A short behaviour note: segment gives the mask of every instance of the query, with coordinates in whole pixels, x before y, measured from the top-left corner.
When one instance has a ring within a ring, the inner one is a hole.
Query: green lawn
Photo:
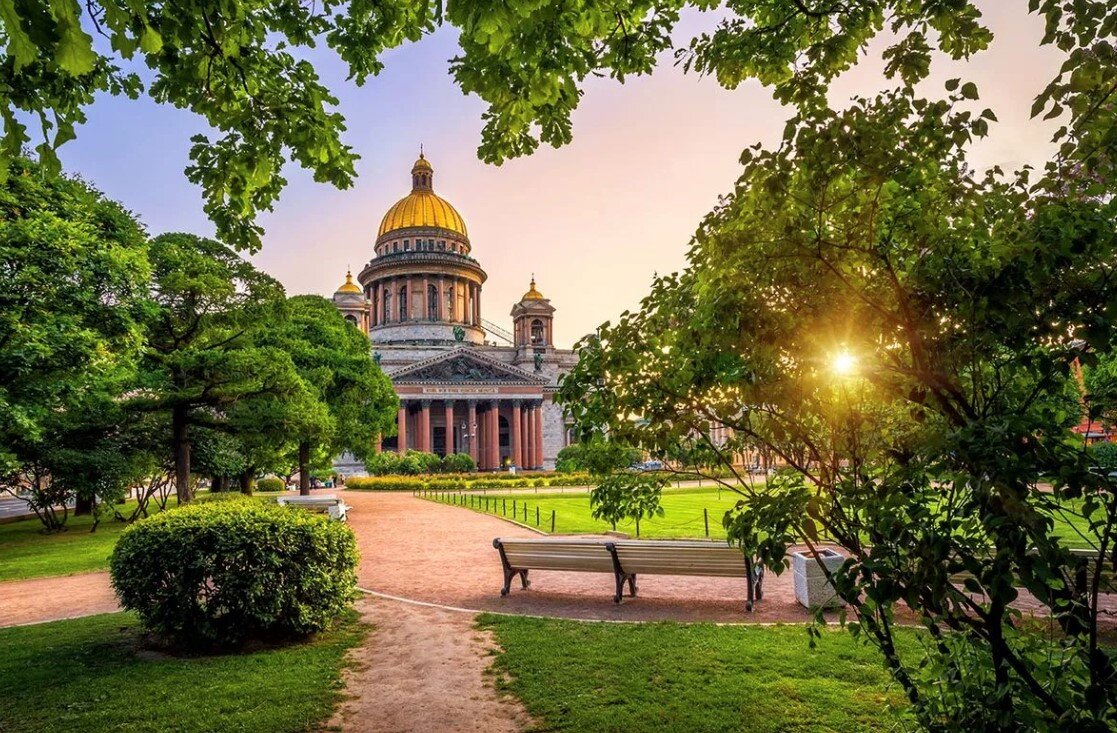
[[[478,624],[493,631],[502,650],[494,663],[499,687],[516,695],[539,722],[541,731],[694,733],[722,731],[805,733],[902,730],[904,699],[898,688],[892,685],[876,651],[857,643],[844,631],[824,632],[816,650],[810,650],[804,626],[720,626],[709,624],[619,624],[576,622],[484,615]],[[901,643],[915,644],[911,634],[903,633]]]
[[[341,671],[346,651],[360,642],[366,631],[353,615],[336,630],[299,645],[231,655],[188,658],[170,657],[137,649],[138,627],[132,615],[119,613],[17,628],[0,629],[0,679],[4,679],[4,691],[0,698],[0,730],[10,733],[26,731],[65,731],[69,733],[112,731],[229,731],[276,733],[314,729],[329,717],[339,697]]]
[[[711,488],[665,489],[662,500],[665,516],[641,521],[639,536],[649,538],[681,538],[706,536],[706,523],[703,510],[707,512],[710,538],[724,539],[725,535],[721,523],[724,512],[741,497],[733,492]],[[473,498],[473,508],[485,511],[485,498],[489,501],[489,513],[512,518],[514,499],[516,504],[517,521],[524,522],[523,507],[528,507],[527,524],[536,527],[536,507],[539,507],[540,528],[550,532],[551,512],[555,512],[555,532],[560,534],[599,533],[612,529],[607,522],[595,520],[591,517],[588,493],[551,494],[517,493],[494,494]],[[617,530],[636,536],[635,522],[628,521],[618,523]]]
[[[94,533],[89,531],[93,523],[93,516],[70,516],[63,532],[47,534],[42,533],[42,524],[35,518],[0,524],[0,581],[69,575],[108,569],[109,558],[120,534],[127,525],[105,516]],[[120,513],[128,517],[135,505],[134,501],[120,507]],[[256,494],[265,497],[275,494]],[[210,495],[202,494],[199,499]]]
[[[482,496],[443,494],[431,497],[438,501],[455,502],[464,507],[512,519],[514,508],[516,521],[550,532],[552,510],[555,516],[554,532],[558,534],[600,533],[611,529],[609,523],[592,519],[588,492],[582,491],[562,494],[518,492],[489,492]],[[640,536],[646,538],[703,538],[724,539],[725,535],[721,522],[724,514],[741,496],[728,490],[707,487],[701,488],[664,489],[662,500],[665,516],[641,521]],[[1082,534],[1088,534],[1087,521],[1069,514],[1054,518],[1054,532],[1072,547],[1088,547]],[[635,523],[631,521],[619,522],[616,529],[635,537]],[[537,506],[539,510],[539,524],[535,524]],[[708,518],[708,535],[703,510]],[[527,508],[526,520],[524,512],[525,504]]]
[[[95,532],[89,533],[94,519],[88,516],[70,516],[62,533],[42,534],[42,523],[33,518],[0,525],[0,581],[66,575],[108,569],[108,560],[119,535],[127,525],[107,518],[102,521]],[[130,507],[125,507],[121,513],[131,512]]]

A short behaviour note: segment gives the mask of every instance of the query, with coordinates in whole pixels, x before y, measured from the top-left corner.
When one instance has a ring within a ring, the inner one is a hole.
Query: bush
[[[441,471],[444,473],[471,473],[476,471],[476,464],[472,457],[468,454],[462,453],[453,453],[442,458],[441,463]]]
[[[357,551],[355,537],[347,525],[304,511],[244,497],[211,503],[193,504],[144,519],[123,531],[110,560],[112,583],[124,607],[137,613],[146,628],[178,646],[204,648],[233,645],[254,637],[281,638],[299,636],[323,630],[348,606],[356,587]]]
[[[256,490],[263,492],[276,492],[286,490],[286,485],[284,481],[277,477],[270,476],[257,480],[256,485]]]
[[[346,488],[354,490],[409,491],[423,490],[456,491],[479,489],[511,489],[541,487],[578,486],[590,485],[591,477],[584,473],[565,474],[545,473],[512,474],[503,473],[468,474],[444,474],[437,476],[414,476],[396,475],[347,478]]]
[[[1094,461],[1098,467],[1107,471],[1111,471],[1117,469],[1117,443],[1105,442],[1099,442],[1090,446],[1090,453]]]

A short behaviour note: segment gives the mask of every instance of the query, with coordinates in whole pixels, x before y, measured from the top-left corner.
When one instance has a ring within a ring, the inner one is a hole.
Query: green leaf
[[[972,82],[967,82],[961,86],[961,93],[964,98],[974,100],[978,99],[978,90],[976,84]]]

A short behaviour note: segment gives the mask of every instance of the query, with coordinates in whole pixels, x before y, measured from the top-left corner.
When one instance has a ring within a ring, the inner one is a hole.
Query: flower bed
[[[405,491],[427,490],[446,491],[466,491],[470,490],[581,486],[590,485],[590,475],[583,473],[551,473],[535,472],[514,474],[448,474],[409,476],[403,475],[387,476],[353,477],[346,480],[345,488],[354,490]]]

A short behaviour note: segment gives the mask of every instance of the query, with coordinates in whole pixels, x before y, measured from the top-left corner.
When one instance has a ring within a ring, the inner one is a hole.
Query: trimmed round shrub
[[[276,492],[285,490],[286,486],[283,480],[277,477],[270,476],[257,480],[256,485],[256,490],[263,492]]]
[[[445,456],[441,459],[441,471],[445,473],[470,473],[476,471],[476,464],[472,457],[467,453],[453,453]]]
[[[297,508],[284,507],[246,497],[240,500],[190,505],[155,515],[124,530],[110,559],[112,584],[124,607],[137,613],[146,628],[178,646],[201,648],[232,646],[251,638],[290,638],[324,630],[349,604],[355,593],[358,555],[354,534],[347,525]]]

